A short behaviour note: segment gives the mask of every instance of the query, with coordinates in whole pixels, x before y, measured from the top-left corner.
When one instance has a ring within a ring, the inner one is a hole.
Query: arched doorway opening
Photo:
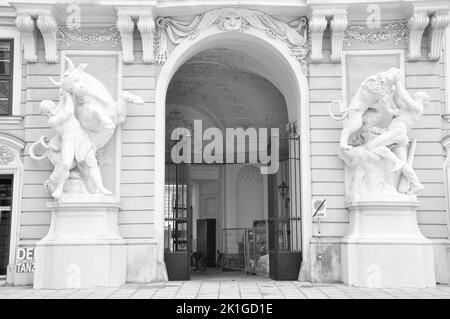
[[[155,149],[155,164],[156,168],[155,183],[155,212],[156,238],[159,243],[164,243],[164,233],[168,239],[172,236],[168,234],[166,210],[168,198],[163,196],[167,191],[167,170],[161,169],[168,158],[166,137],[167,133],[166,120],[172,115],[179,111],[180,104],[187,104],[182,101],[173,101],[166,103],[170,99],[171,81],[176,78],[178,72],[182,72],[184,65],[188,65],[195,70],[195,59],[200,59],[203,65],[213,65],[213,69],[228,68],[214,59],[221,55],[223,59],[231,56],[229,50],[249,58],[234,59],[231,66],[271,84],[285,100],[285,119],[278,126],[296,122],[299,135],[302,135],[302,144],[298,146],[297,153],[300,164],[297,171],[295,195],[295,203],[285,204],[298,214],[310,207],[309,185],[309,144],[308,101],[307,97],[308,89],[306,79],[301,70],[300,63],[274,40],[257,31],[237,32],[225,32],[214,30],[206,30],[195,40],[185,41],[175,48],[168,60],[161,70],[157,84],[155,110],[156,114]],[[245,127],[241,122],[234,126],[219,120],[217,114],[200,103],[193,103],[196,107],[190,109],[188,113],[209,121],[208,125],[213,125],[218,128],[235,127]],[[303,268],[308,269],[309,243],[311,231],[310,218],[306,213],[301,224],[297,241],[303,256]],[[277,192],[280,180],[270,182],[267,178],[264,196],[268,196],[268,189],[270,183]],[[224,201],[223,197],[218,199],[213,196],[200,204],[208,206],[215,201]],[[164,266],[164,245],[160,245],[159,263]],[[186,182],[186,186],[189,191],[198,187]],[[231,205],[240,207],[235,203],[224,203],[224,207]],[[234,115],[231,120],[241,120],[240,116]],[[251,104],[252,98],[247,98],[248,102],[245,107]],[[271,128],[273,124],[265,122],[265,126]],[[220,241],[216,233],[216,242],[220,247]],[[265,198],[266,205],[271,205],[270,200]],[[239,110],[239,105],[234,105],[234,111]],[[190,209],[190,203],[186,202],[186,209]],[[192,202],[191,194],[185,196]],[[261,128],[262,124],[258,124],[256,128]],[[227,114],[221,114],[224,119]]]

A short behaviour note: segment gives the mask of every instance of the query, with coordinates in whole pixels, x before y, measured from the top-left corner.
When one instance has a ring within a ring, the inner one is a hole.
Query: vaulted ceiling
[[[243,53],[227,48],[216,48],[203,51],[189,59],[175,74],[169,86],[167,96],[167,115],[172,111],[181,112],[187,121],[195,119],[201,114],[203,119],[209,119],[211,124],[220,128],[253,127],[258,128],[263,127],[272,128],[277,126],[280,130],[280,135],[285,136],[285,129],[288,119],[285,99],[276,86],[264,77],[258,74],[253,70],[261,70],[265,69],[258,61]]]

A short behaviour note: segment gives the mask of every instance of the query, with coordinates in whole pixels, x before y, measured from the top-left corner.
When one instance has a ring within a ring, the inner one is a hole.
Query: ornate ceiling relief
[[[361,25],[349,25],[346,30],[344,34],[344,41],[346,42],[347,46],[351,46],[351,40],[353,39],[370,44],[374,44],[385,41],[390,40],[394,40],[394,44],[398,45],[402,39],[407,43],[409,38],[409,33],[407,23],[403,22],[395,22],[393,23],[387,24],[376,30],[369,29]]]
[[[169,56],[168,43],[169,40],[176,45],[187,39],[195,39],[201,30],[206,29],[212,26],[217,26],[220,30],[227,31],[237,31],[244,32],[250,28],[262,30],[271,38],[275,38],[287,45],[291,52],[300,62],[302,66],[306,67],[305,59],[308,54],[306,18],[301,18],[287,23],[277,20],[266,14],[258,11],[239,8],[223,8],[209,11],[196,16],[190,21],[181,20],[171,17],[159,17],[156,21],[157,28],[156,29],[156,62],[160,63],[164,63]]]

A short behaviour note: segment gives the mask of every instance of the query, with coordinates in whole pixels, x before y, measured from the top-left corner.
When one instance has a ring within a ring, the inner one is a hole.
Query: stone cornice
[[[259,11],[278,20],[280,16],[282,21],[300,17],[309,16],[309,34],[311,42],[311,62],[319,62],[323,60],[322,45],[324,32],[330,23],[331,51],[330,62],[341,62],[342,43],[347,37],[349,19],[363,18],[363,12],[366,16],[367,1],[303,1],[285,0],[274,5],[273,1],[261,1],[256,5],[250,1],[204,1],[200,2],[175,0],[171,1],[124,1],[103,0],[92,4],[102,17],[100,25],[110,26],[114,23],[104,24],[113,18],[121,35],[124,61],[131,64],[134,60],[133,45],[134,24],[141,34],[144,63],[154,63],[157,56],[156,47],[158,25],[155,26],[157,18],[176,18],[183,15],[183,20],[218,8],[229,7]],[[435,62],[441,57],[444,31],[449,19],[448,13],[450,5],[447,1],[440,0],[420,1],[407,0],[384,2],[379,3],[381,10],[389,13],[390,21],[405,22],[408,28],[408,60],[417,62],[421,57],[421,42],[425,30],[428,34],[428,59]],[[56,45],[58,19],[63,19],[66,14],[61,1],[41,0],[16,0],[11,2],[11,7],[0,8],[6,15],[11,14],[11,8],[16,8],[16,25],[22,34],[24,42],[24,57],[27,62],[37,61],[35,33],[41,31],[45,44],[45,58],[47,62],[53,63],[58,61]],[[79,3],[85,12],[82,16],[84,25],[99,26],[94,20],[94,14],[89,14],[89,7]],[[103,6],[105,10],[98,9]]]

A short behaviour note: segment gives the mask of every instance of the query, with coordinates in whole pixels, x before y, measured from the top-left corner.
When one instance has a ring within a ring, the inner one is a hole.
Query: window
[[[11,115],[12,113],[13,77],[13,40],[10,39],[6,40],[0,40],[0,116],[5,115]]]

